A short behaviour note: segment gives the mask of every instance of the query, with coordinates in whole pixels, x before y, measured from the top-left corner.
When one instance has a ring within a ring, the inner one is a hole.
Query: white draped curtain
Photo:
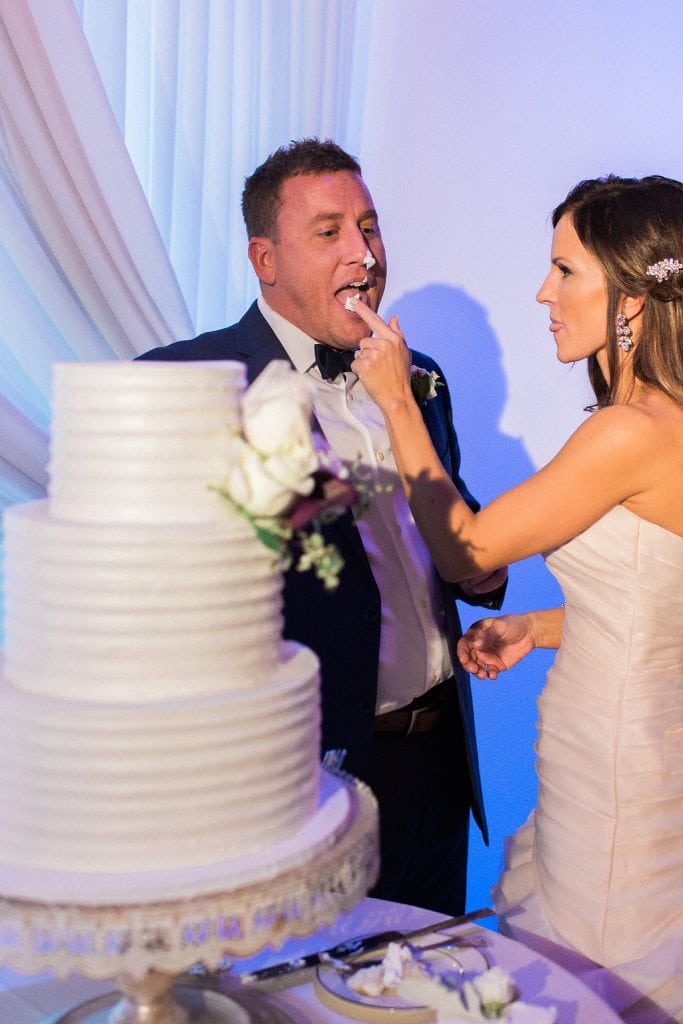
[[[0,0],[0,507],[43,495],[47,470],[51,368],[54,361],[128,359],[149,348],[237,319],[257,290],[248,263],[239,203],[244,177],[277,145],[305,135],[332,137],[354,153],[360,134],[368,35],[360,25],[356,0],[73,0]]]
[[[35,496],[44,485],[51,365],[60,360],[128,359],[149,347],[232,321],[256,292],[248,262],[239,202],[244,176],[277,145],[303,135],[334,137],[353,150],[367,58],[353,0],[79,0],[0,0],[0,299],[0,504]]]
[[[334,138],[356,153],[368,56],[369,16],[366,8],[360,21],[356,0],[111,0],[80,0],[84,29],[127,148],[152,209],[197,331],[235,321],[256,293],[255,280],[246,259],[246,241],[239,203],[244,179],[267,154],[290,139],[311,135]]]
[[[0,482],[4,503],[33,495],[45,481],[46,450],[45,445],[52,363],[59,360],[96,360],[134,357],[136,346],[162,343],[190,327],[190,320],[162,240],[114,118],[71,0],[3,0],[0,21],[0,104],[2,256],[2,313],[0,360],[3,420],[0,457],[15,473]]]

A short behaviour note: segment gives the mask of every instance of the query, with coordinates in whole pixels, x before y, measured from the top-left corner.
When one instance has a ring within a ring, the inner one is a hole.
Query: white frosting
[[[60,364],[55,367],[49,493],[51,513],[56,517],[81,522],[184,523],[223,518],[223,503],[209,486],[220,483],[226,471],[230,433],[240,428],[239,394],[245,383],[245,367],[238,363],[212,363],[144,362],[128,364],[114,362],[98,364]]]
[[[320,788],[317,808],[298,830],[245,855],[224,858],[213,863],[186,866],[176,869],[166,869],[154,863],[137,872],[96,873],[65,869],[38,868],[0,862],[0,877],[4,892],[28,900],[88,904],[126,904],[194,898],[209,893],[234,891],[262,882],[266,883],[283,872],[314,863],[315,857],[333,847],[357,812],[356,792],[323,770],[320,774]]]
[[[316,767],[319,720],[317,662],[312,653],[296,646],[263,689],[201,696],[160,703],[97,704],[27,695],[6,684],[0,689],[0,848],[2,861],[34,867],[89,872],[138,872],[154,864],[160,869],[206,864],[256,850],[297,830],[317,806],[318,772]]]
[[[239,363],[70,364],[56,369],[49,500],[10,508],[5,515],[6,653],[0,686],[0,891],[11,896],[12,879],[26,870],[98,878],[188,870],[254,854],[293,835],[317,812],[319,772],[319,685],[317,657],[299,645],[281,644],[281,574],[248,523],[209,489],[226,474],[226,436],[239,428],[244,369]]]
[[[404,976],[414,973],[421,974],[421,968],[414,958],[410,949],[403,945],[389,942],[387,950],[380,963],[358,968],[349,977],[347,984],[353,991],[376,998],[388,993],[395,993],[398,986]]]
[[[396,996],[405,1001],[405,1005],[395,1004],[394,1009],[399,1014],[413,1006],[427,1006],[437,1011],[437,1021],[470,1021],[483,1022],[493,1019],[505,1024],[555,1024],[557,1012],[555,1007],[541,1007],[519,1001],[519,992],[511,976],[497,964],[479,973],[456,971],[457,959],[445,956],[440,969],[437,961],[423,959],[430,956],[428,948],[421,956],[418,947],[407,948],[397,943],[390,943],[383,959],[379,963],[357,969],[348,977],[347,984],[352,991],[373,999]],[[453,941],[457,949],[457,936]],[[455,985],[450,976],[455,976]]]
[[[50,516],[46,501],[11,507],[5,515],[6,581],[6,676],[18,688],[66,698],[99,701],[143,700],[257,686],[276,668],[281,627],[281,575],[274,562],[274,554],[261,543],[245,520],[224,508],[222,521],[192,525],[96,524],[61,521]]]

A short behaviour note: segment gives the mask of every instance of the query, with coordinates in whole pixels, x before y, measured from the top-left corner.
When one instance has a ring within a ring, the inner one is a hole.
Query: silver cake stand
[[[0,897],[0,963],[22,974],[36,974],[50,971],[62,977],[74,972],[95,979],[115,978],[117,990],[88,1001],[58,1017],[53,1024],[240,1024],[267,1022],[283,1024],[289,1019],[276,1007],[245,992],[244,998],[222,992],[207,974],[225,965],[226,957],[249,957],[267,946],[278,948],[287,938],[308,936],[323,925],[331,925],[338,914],[351,909],[370,890],[378,875],[377,807],[373,795],[361,782],[347,781],[353,808],[345,827],[330,848],[301,859],[296,867],[231,888],[228,878],[220,891],[191,898],[125,905],[87,905],[29,901]],[[199,966],[198,973],[183,973]]]

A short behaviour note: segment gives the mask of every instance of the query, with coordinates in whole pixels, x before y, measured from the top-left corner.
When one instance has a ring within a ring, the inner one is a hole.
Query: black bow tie
[[[340,373],[349,372],[351,365],[355,358],[355,350],[339,350],[323,344],[315,344],[314,348],[315,354],[315,361],[319,368],[323,380],[334,380]]]

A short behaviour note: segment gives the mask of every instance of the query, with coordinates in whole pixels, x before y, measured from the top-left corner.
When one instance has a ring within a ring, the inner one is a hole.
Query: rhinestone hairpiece
[[[646,275],[656,277],[659,284],[667,279],[671,275],[683,270],[683,264],[676,258],[669,258],[662,260],[652,265],[647,267]]]

